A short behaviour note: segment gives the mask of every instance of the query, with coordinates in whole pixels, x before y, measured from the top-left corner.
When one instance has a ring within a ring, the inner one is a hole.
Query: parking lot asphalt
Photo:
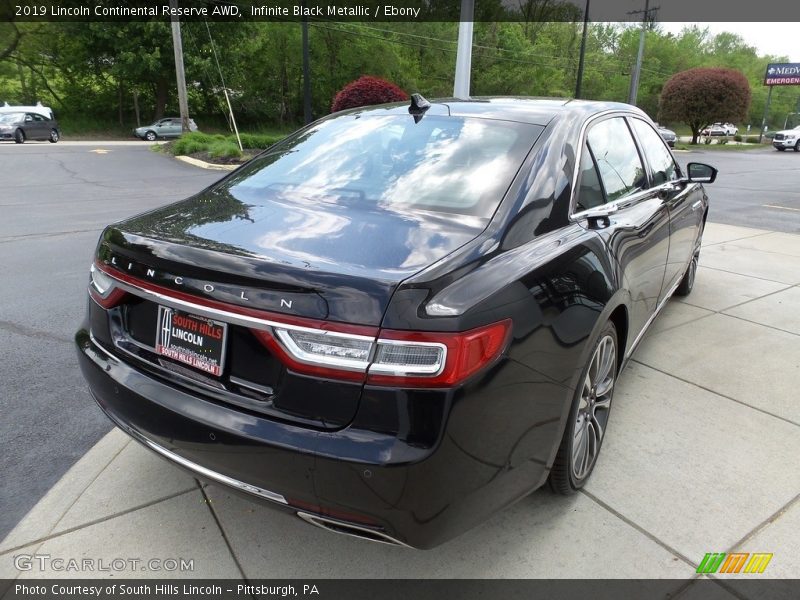
[[[87,398],[71,340],[84,312],[88,269],[99,233],[107,223],[193,194],[222,175],[191,167],[149,150],[149,144],[90,143],[72,144],[27,143],[23,145],[1,143],[0,148],[3,182],[0,204],[0,340],[6,356],[0,363],[0,471],[4,483],[0,487],[0,537],[4,536],[68,469],[111,428]]]
[[[780,152],[770,147],[756,150],[740,151],[735,150],[715,151],[701,145],[699,150],[688,152],[676,152],[676,158],[683,167],[689,162],[705,162],[718,168],[720,172],[718,180],[707,188],[712,201],[708,218],[713,222],[752,227],[781,232],[800,233],[800,152]]]
[[[416,552],[348,539],[318,530],[210,486],[201,490],[191,478],[140,448],[106,424],[84,389],[70,340],[84,309],[88,263],[98,234],[107,222],[189,195],[221,176],[183,164],[139,146],[111,147],[0,145],[0,161],[14,177],[1,198],[0,343],[12,350],[0,365],[4,393],[0,399],[0,462],[5,484],[1,487],[0,578],[54,576],[53,572],[17,572],[11,559],[17,552],[45,552],[61,557],[182,556],[195,558],[195,572],[161,574],[208,577],[572,577],[578,565],[581,577],[690,577],[705,552],[755,551],[776,553],[767,573],[774,578],[800,574],[800,548],[796,531],[800,524],[800,472],[795,466],[800,447],[800,413],[795,398],[800,382],[800,268],[800,236],[775,232],[800,231],[800,211],[784,210],[776,227],[753,228],[754,222],[771,223],[775,218],[766,204],[796,206],[797,198],[776,188],[776,171],[786,180],[797,176],[800,154],[704,152],[679,155],[679,162],[706,161],[720,168],[719,182],[707,187],[712,203],[695,291],[685,300],[671,302],[656,322],[619,383],[608,436],[595,473],[584,493],[565,499],[541,490],[491,519],[488,523],[431,552]],[[764,191],[749,195],[730,192],[743,186]],[[724,224],[739,217],[749,228]]]

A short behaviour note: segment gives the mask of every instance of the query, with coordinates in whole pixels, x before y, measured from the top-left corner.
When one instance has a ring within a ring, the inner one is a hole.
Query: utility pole
[[[582,34],[579,58],[579,62],[577,76],[575,92],[575,98],[578,99],[581,95],[582,81],[584,68],[587,34],[589,19],[589,12],[590,0],[586,0]]]
[[[461,7],[457,48],[456,66],[454,82],[454,97],[461,99],[468,99],[470,95],[471,62],[473,31],[474,0],[462,0]]]
[[[642,21],[637,59],[636,64],[631,76],[631,82],[628,99],[628,104],[635,105],[637,99],[641,68],[643,59],[645,41],[647,25],[650,16],[650,12],[654,12],[658,10],[660,6],[649,8],[649,0],[645,0],[645,9],[638,11],[631,11],[627,14],[643,14]]]
[[[189,116],[187,95],[184,66],[180,23],[176,15],[171,18],[172,33],[175,62],[178,93],[179,107],[183,133],[189,132]],[[170,5],[174,13],[178,6],[177,0],[170,0]]]
[[[773,88],[774,86],[770,84],[764,112],[758,142],[761,143],[767,127],[767,122],[771,100]]]
[[[303,73],[304,107],[304,123],[307,124],[311,123],[313,119],[311,97],[310,70],[309,42],[308,33],[308,20],[305,15],[302,20],[302,57],[303,63],[302,67]],[[304,8],[306,4],[304,0],[303,4]]]

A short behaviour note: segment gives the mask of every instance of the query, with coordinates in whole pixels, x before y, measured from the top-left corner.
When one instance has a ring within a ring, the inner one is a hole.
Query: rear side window
[[[578,194],[577,199],[577,210],[580,211],[588,210],[600,206],[606,202],[596,165],[594,160],[590,146],[586,144],[583,150],[581,157]]]
[[[587,136],[588,143],[591,148],[606,194],[607,201],[614,201],[644,189],[647,184],[645,171],[636,146],[627,125],[622,117],[614,117],[599,122],[592,126]]]
[[[661,137],[652,127],[642,120],[634,118],[630,120],[634,130],[641,143],[643,151],[653,173],[653,185],[658,186],[670,181],[679,180],[679,172],[671,154],[664,143]]]
[[[231,194],[241,202],[256,203],[261,199],[273,197],[282,201],[323,202],[368,209],[373,207],[424,210],[487,218],[493,214],[530,149],[542,131],[542,126],[496,120],[428,115],[416,123],[411,115],[345,115],[321,122],[294,135],[248,164],[226,183]]]

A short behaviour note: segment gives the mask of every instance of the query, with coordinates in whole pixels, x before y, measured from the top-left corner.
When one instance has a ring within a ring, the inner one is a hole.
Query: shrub
[[[391,82],[372,76],[363,76],[345,86],[336,94],[330,111],[335,112],[351,108],[400,101],[409,100],[408,94]]]
[[[712,138],[709,136],[707,136],[703,138],[703,141],[705,145],[710,145],[712,142]]]
[[[265,149],[272,145],[284,137],[283,135],[265,134],[259,134],[241,133],[240,138],[243,148],[248,149]],[[235,135],[231,139],[235,140]]]
[[[213,141],[208,147],[207,151],[212,158],[238,158],[243,155],[235,141],[227,140],[222,135],[222,139]]]
[[[171,150],[174,155],[188,155],[198,152],[205,151],[208,146],[211,142],[210,136],[206,136],[203,134],[198,135],[194,133],[190,133],[182,136],[173,143]]]
[[[726,136],[725,138],[721,138],[718,140],[718,144],[723,145],[728,143],[729,141],[729,140]]]
[[[737,135],[734,135],[734,141],[738,142],[742,142],[743,141],[743,137],[739,134],[735,134]]]

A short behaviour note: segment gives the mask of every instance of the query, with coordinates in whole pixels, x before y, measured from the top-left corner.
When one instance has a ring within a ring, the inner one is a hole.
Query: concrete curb
[[[175,156],[176,159],[186,163],[200,168],[212,170],[231,171],[236,169],[239,165],[221,165],[210,163],[187,156]]]

